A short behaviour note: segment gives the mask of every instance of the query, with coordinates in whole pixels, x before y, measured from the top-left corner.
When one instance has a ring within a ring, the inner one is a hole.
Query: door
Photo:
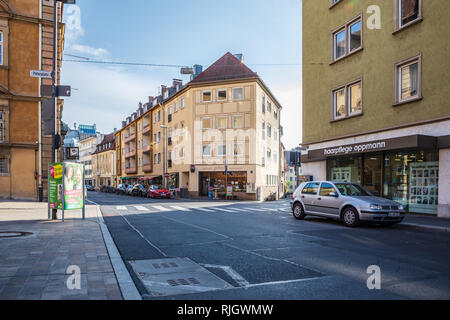
[[[364,156],[363,163],[364,167],[363,186],[365,188],[376,196],[382,196],[382,154],[369,154]]]
[[[317,208],[316,210],[322,212],[323,214],[339,216],[339,211],[342,201],[340,197],[333,196],[332,193],[338,195],[337,191],[333,185],[329,183],[322,183],[320,190],[319,195],[315,204]]]
[[[305,184],[307,185],[303,188],[301,195],[302,201],[305,207],[305,212],[313,212],[315,211],[314,204],[315,200],[316,200],[319,189],[320,183],[318,183],[312,182],[312,183]]]

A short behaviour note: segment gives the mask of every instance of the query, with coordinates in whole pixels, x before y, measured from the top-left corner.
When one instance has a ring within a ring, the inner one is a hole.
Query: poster
[[[62,187],[63,179],[63,163],[54,163],[49,165],[49,178],[48,176],[49,182],[49,207],[52,209],[62,209],[63,191],[63,185]]]
[[[67,210],[82,209],[84,206],[84,165],[75,163],[64,163],[64,209]]]
[[[409,212],[435,214],[437,213],[438,199],[439,162],[417,162],[410,164],[409,202]]]
[[[352,171],[351,167],[340,167],[336,168],[333,168],[332,171],[332,181],[348,182],[352,182]]]

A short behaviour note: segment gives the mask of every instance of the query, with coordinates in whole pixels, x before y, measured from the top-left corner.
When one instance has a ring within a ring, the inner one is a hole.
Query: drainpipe
[[[43,201],[43,196],[42,173],[42,113],[42,104],[40,100],[38,103],[38,163],[38,201],[41,202]],[[42,25],[43,24],[39,23],[39,70],[42,70]],[[39,0],[39,18],[42,19],[42,0]],[[38,96],[41,97],[41,82],[42,84],[41,78],[38,78],[39,85],[38,88]]]

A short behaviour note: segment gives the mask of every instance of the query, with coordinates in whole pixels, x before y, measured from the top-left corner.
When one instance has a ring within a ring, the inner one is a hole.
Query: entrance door
[[[201,173],[201,179],[200,184],[201,182],[201,188],[200,195],[203,196],[208,196],[209,190],[209,178],[207,174]]]
[[[364,168],[363,187],[370,191],[372,193],[377,196],[382,196],[382,154],[368,154],[364,156],[363,162]]]

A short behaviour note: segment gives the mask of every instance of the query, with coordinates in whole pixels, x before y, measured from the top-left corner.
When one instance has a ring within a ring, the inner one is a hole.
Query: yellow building
[[[42,105],[43,101],[40,90],[41,85],[51,85],[51,79],[43,79],[30,77],[30,70],[41,70],[52,71],[53,65],[53,1],[27,0],[0,0],[0,198],[35,200],[42,200],[47,197],[48,165],[51,160],[52,137],[44,134]],[[61,62],[64,43],[64,26],[62,22],[62,4],[58,2],[57,19],[60,25],[57,35],[57,41],[58,45],[57,84],[59,84]],[[56,118],[56,132],[61,134],[61,118],[63,101],[58,99]],[[62,147],[56,157],[57,161],[62,161]]]
[[[303,143],[308,149],[302,157],[302,172],[319,180],[342,180],[360,183],[374,194],[398,201],[411,212],[434,214],[444,217],[450,217],[450,94],[448,87],[450,68],[450,21],[445,15],[450,9],[450,0],[400,0],[370,1],[333,0],[327,1],[303,0]]]
[[[118,183],[132,183],[141,182],[153,184],[167,185],[172,189],[186,192],[193,197],[208,196],[210,191],[215,195],[225,197],[226,183],[232,190],[233,197],[240,199],[262,200],[274,192],[278,198],[280,191],[281,168],[280,161],[281,148],[280,137],[282,130],[280,126],[280,116],[281,106],[261,79],[242,62],[242,55],[234,56],[228,52],[207,69],[199,74],[184,87],[180,80],[175,80],[170,88],[163,86],[159,97],[150,99],[122,123],[123,128],[116,133],[117,171]],[[227,164],[229,175],[224,175]]]
[[[92,174],[96,183],[92,183],[98,190],[103,186],[112,186],[116,187],[116,161],[115,138],[114,133],[110,133],[112,134],[105,135],[101,143],[97,145],[96,150],[92,155]]]

